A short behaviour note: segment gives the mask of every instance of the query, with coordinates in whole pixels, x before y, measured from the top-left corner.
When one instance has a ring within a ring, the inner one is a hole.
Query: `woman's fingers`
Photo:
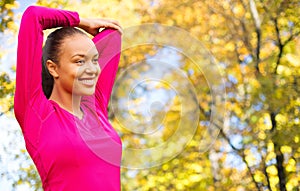
[[[94,36],[98,33],[100,28],[110,28],[118,30],[122,35],[122,28],[119,22],[115,20],[111,19],[84,19],[84,18],[80,20],[80,22],[79,27],[83,29],[87,32]]]
[[[112,28],[118,30],[122,35],[123,30],[122,32],[122,28],[119,22],[115,20],[107,19],[102,19],[104,20],[100,21],[100,28]],[[102,22],[104,23],[101,23]]]
[[[107,27],[104,28],[112,28],[118,30],[122,35],[122,31],[123,32],[121,27],[120,26],[113,23],[109,23],[108,22]]]
[[[121,28],[122,28],[120,24],[117,20],[110,20],[110,22],[120,27]]]

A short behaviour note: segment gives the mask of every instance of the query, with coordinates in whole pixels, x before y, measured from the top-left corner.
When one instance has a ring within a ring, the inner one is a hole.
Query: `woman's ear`
[[[46,65],[47,68],[49,72],[53,77],[54,78],[58,78],[59,76],[59,75],[57,71],[58,65],[52,61],[51,60],[47,60]]]

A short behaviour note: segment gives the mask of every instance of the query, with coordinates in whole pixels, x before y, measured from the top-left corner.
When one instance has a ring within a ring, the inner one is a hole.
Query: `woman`
[[[107,108],[120,56],[120,26],[118,22],[106,19],[83,19],[75,12],[36,6],[31,6],[23,13],[18,39],[17,72],[15,100],[15,115],[22,129],[27,149],[36,166],[41,178],[44,190],[84,191],[105,190],[109,191],[120,190],[120,176],[121,142],[118,135],[108,122]],[[62,27],[49,35],[42,50],[43,36],[43,29]],[[93,41],[82,31],[73,27],[79,27],[94,36]],[[99,28],[111,28],[105,29],[99,33]]]

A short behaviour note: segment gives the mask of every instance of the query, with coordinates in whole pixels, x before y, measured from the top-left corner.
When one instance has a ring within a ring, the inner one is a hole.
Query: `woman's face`
[[[100,68],[98,64],[98,52],[92,40],[87,37],[86,35],[76,34],[71,37],[66,38],[61,46],[61,51],[59,55],[59,67],[57,68],[57,72],[59,76],[55,81],[55,85],[58,85],[61,90],[66,91],[74,96],[78,96],[91,95],[95,92],[95,89],[98,78],[100,72]]]

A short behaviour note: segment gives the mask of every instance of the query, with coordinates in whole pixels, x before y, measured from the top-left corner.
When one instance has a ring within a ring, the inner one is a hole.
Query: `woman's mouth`
[[[79,78],[78,81],[82,84],[88,86],[94,86],[95,84],[95,78]]]

